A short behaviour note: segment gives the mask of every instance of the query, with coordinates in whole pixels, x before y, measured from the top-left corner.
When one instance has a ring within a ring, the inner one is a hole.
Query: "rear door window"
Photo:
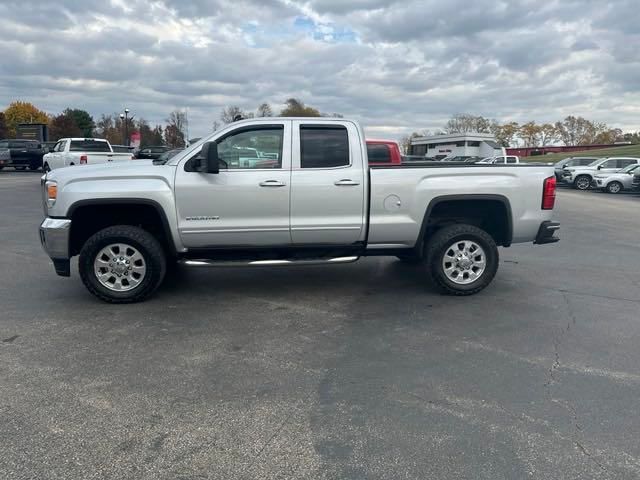
[[[630,165],[637,163],[635,160],[629,159],[619,159],[618,162],[618,168],[624,168]]]
[[[347,129],[343,126],[307,125],[302,125],[300,131],[301,168],[331,168],[342,167],[350,165],[349,146],[349,142]]]
[[[390,150],[388,146],[383,144],[371,144],[367,146],[368,160],[369,164],[391,163]]]
[[[90,152],[111,152],[108,143],[104,141],[99,141],[86,139],[84,140],[72,140],[69,151]]]

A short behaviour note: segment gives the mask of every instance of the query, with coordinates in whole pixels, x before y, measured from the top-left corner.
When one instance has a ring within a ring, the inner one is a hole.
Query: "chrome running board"
[[[323,265],[353,263],[361,258],[357,256],[349,256],[347,257],[335,257],[322,259],[282,260],[278,259],[272,260],[220,260],[198,259],[183,260],[179,263],[189,266],[224,267],[239,267],[262,266],[286,266],[309,265]]]

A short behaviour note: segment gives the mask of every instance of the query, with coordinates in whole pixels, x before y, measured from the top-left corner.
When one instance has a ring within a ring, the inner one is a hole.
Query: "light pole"
[[[130,111],[128,108],[124,108],[124,112],[119,115],[120,119],[124,121],[124,140],[123,144],[126,146],[129,146],[128,126],[128,122],[129,120],[128,115]]]

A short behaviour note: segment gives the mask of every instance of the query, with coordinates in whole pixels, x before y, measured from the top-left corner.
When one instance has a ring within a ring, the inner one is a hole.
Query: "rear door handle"
[[[258,184],[262,187],[282,187],[286,186],[286,183],[276,180],[266,180],[261,182]]]
[[[359,185],[359,182],[349,179],[342,179],[333,183],[335,184],[333,185],[340,186],[355,186]]]

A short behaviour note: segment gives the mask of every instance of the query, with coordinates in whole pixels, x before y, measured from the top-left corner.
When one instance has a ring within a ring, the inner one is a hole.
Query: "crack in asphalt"
[[[560,353],[563,342],[568,336],[573,326],[577,325],[577,317],[568,296],[569,292],[561,290],[560,291],[565,302],[569,317],[567,324],[554,337],[553,345],[554,349],[554,361],[548,371],[549,372],[547,381],[544,385],[551,402],[560,405],[570,413],[571,417],[571,422],[574,431],[573,436],[574,443],[580,452],[603,471],[607,471],[606,467],[591,454],[584,445],[581,440],[583,430],[583,426],[579,418],[578,412],[574,404],[568,400],[562,400],[553,398],[552,389],[553,385],[559,383],[556,373],[562,366]]]

